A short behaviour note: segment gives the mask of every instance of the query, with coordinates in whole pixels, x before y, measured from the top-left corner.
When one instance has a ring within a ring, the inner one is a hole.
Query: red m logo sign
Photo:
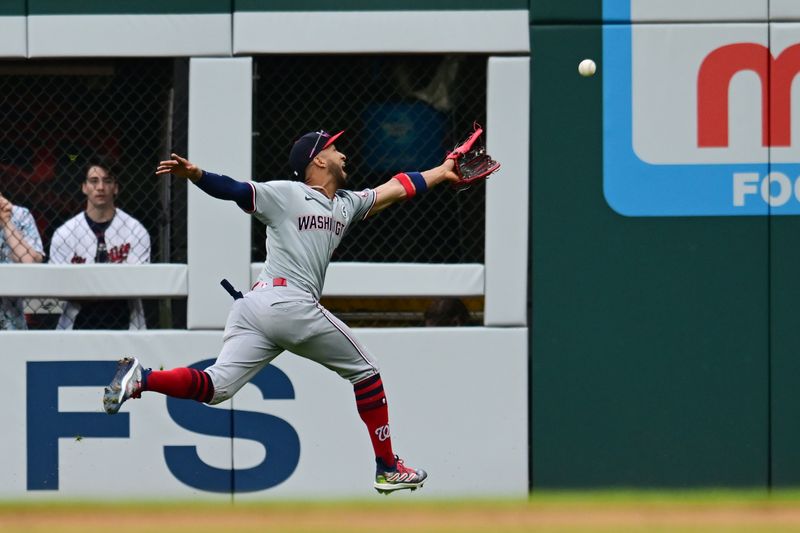
[[[698,147],[728,147],[728,96],[730,80],[739,71],[753,71],[760,77],[761,85],[762,146],[791,146],[791,87],[793,79],[800,71],[800,44],[793,45],[785,49],[777,58],[773,57],[767,47],[756,43],[737,43],[724,46],[712,51],[701,64],[697,81]]]

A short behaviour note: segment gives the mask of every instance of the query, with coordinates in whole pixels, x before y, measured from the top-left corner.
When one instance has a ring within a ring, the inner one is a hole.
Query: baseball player
[[[376,359],[356,338],[351,329],[319,303],[330,256],[354,224],[379,212],[393,204],[413,197],[440,183],[460,179],[454,171],[454,159],[448,157],[442,165],[426,171],[400,173],[376,188],[355,192],[343,189],[347,183],[346,156],[334,145],[343,132],[332,135],[324,131],[306,133],[294,143],[289,157],[296,181],[242,182],[206,171],[176,154],[158,166],[156,175],[171,174],[189,180],[212,197],[236,202],[240,208],[266,224],[266,260],[262,271],[251,291],[234,302],[225,326],[222,350],[214,364],[203,371],[185,368],[162,371],[144,369],[136,358],[123,358],[111,383],[105,390],[104,407],[109,414],[116,413],[124,401],[148,391],[215,404],[230,398],[259,371],[285,350],[316,361],[353,383],[357,409],[369,432],[376,458],[375,489],[383,493],[421,487],[428,476],[424,470],[409,467],[393,452],[386,397]]]
[[[87,197],[86,209],[66,222],[56,230],[51,241],[50,262],[79,264],[90,263],[120,263],[137,264],[150,262],[150,236],[141,223],[115,205],[115,199],[118,193],[118,183],[107,165],[94,161],[87,166],[85,180],[82,185],[82,191]],[[141,299],[128,300],[67,301],[56,329],[146,329],[145,320]]]

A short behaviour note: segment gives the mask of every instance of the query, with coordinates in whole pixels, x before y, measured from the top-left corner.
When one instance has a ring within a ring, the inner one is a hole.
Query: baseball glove
[[[457,190],[465,190],[477,181],[487,179],[493,173],[499,169],[501,165],[486,153],[484,144],[478,141],[484,131],[479,124],[474,123],[474,129],[467,139],[458,145],[447,155],[446,159],[454,159],[456,164],[454,169],[459,178],[458,182],[452,182],[451,186]]]

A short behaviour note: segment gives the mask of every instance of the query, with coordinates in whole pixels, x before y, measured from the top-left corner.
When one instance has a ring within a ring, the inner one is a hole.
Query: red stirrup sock
[[[392,448],[388,418],[388,407],[380,375],[378,374],[354,384],[354,388],[358,412],[368,429],[376,457],[381,459],[386,467],[392,468],[395,464],[395,458]]]
[[[214,386],[208,374],[203,371],[189,368],[177,368],[172,370],[160,371],[145,371],[143,378],[143,391],[153,391],[177,398],[191,399],[206,403],[212,400],[214,393]]]

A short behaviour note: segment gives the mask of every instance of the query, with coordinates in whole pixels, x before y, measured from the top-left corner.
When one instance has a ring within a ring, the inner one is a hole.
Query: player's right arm
[[[235,201],[239,207],[248,212],[253,212],[255,208],[255,192],[253,186],[249,183],[241,182],[227,176],[204,171],[198,166],[178,155],[173,153],[170,160],[160,162],[155,175],[172,174],[179,177],[190,180],[202,190],[211,196],[219,199]]]

